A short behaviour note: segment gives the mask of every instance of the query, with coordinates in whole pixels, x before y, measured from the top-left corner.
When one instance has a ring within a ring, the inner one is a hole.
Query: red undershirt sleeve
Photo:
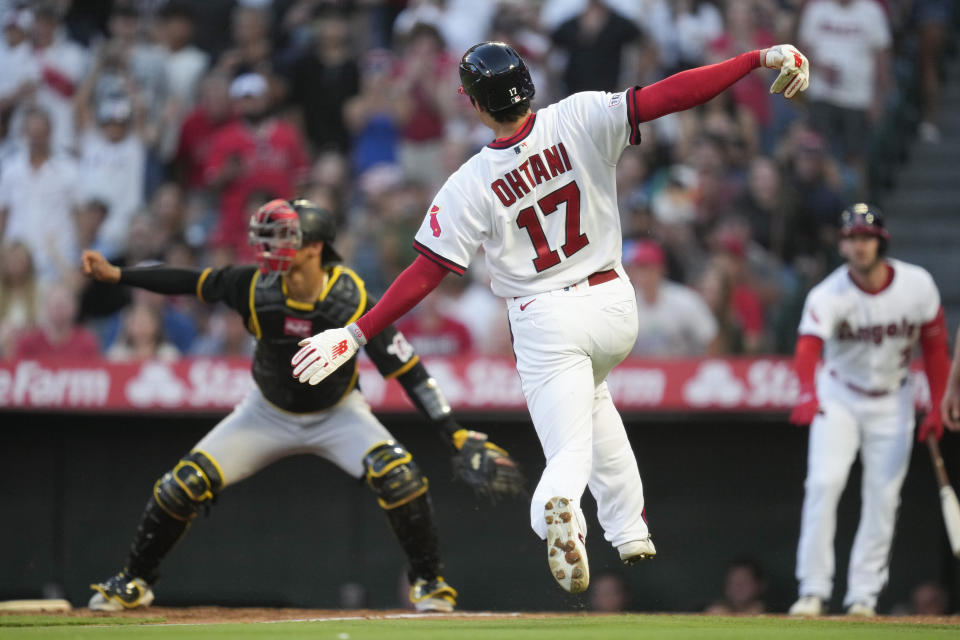
[[[931,401],[931,411],[938,412],[944,395],[950,367],[947,340],[947,331],[943,309],[941,306],[935,318],[921,327],[920,338],[920,343],[923,355],[924,370],[927,376],[930,389]]]
[[[638,122],[650,121],[670,113],[681,111],[700,105],[708,101],[736,82],[752,70],[761,67],[760,50],[753,50],[722,62],[680,72],[651,85],[636,89],[631,96],[636,102],[636,114]]]
[[[798,377],[801,391],[813,391],[815,387],[815,376],[816,368],[821,356],[823,340],[817,336],[809,335],[801,335],[797,341],[794,359],[794,367]]]
[[[408,312],[436,288],[449,270],[421,255],[396,278],[376,305],[355,322],[368,341]]]

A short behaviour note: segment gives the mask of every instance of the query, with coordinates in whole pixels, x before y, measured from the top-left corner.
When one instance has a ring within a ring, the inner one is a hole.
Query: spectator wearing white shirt
[[[706,303],[696,291],[680,284],[669,281],[665,278],[666,261],[664,251],[656,242],[649,240],[640,240],[625,246],[623,265],[637,291],[637,301],[639,320],[638,338],[631,353],[636,356],[663,358],[702,356],[708,352],[717,335],[716,320]]]
[[[0,175],[0,240],[4,243],[19,241],[25,244],[34,258],[38,279],[42,284],[60,279],[79,261],[75,237],[73,210],[77,203],[77,164],[70,156],[53,151],[51,141],[51,118],[42,108],[32,107],[24,115],[23,123],[27,149],[15,155],[3,165]]]
[[[29,72],[36,76],[36,88],[31,97],[20,102],[24,108],[31,105],[41,106],[48,114],[51,122],[51,149],[57,152],[70,149],[74,141],[73,100],[78,86],[85,74],[88,66],[88,55],[85,49],[77,43],[69,39],[61,23],[61,16],[58,6],[52,2],[40,2],[35,6],[31,36],[31,59],[28,64],[30,68]],[[16,132],[20,130],[23,112],[11,123],[11,131]]]
[[[0,101],[0,123],[5,122],[12,111],[20,101],[32,95],[35,89],[39,74],[33,62],[33,56],[29,38],[33,23],[33,13],[25,9],[13,9],[2,15],[3,34],[0,40]],[[0,128],[0,140],[7,132]]]
[[[166,83],[172,102],[173,114],[171,123],[166,129],[160,143],[160,155],[166,160],[170,160],[175,152],[179,132],[186,115],[196,103],[199,83],[210,62],[210,57],[193,44],[195,15],[190,5],[183,1],[174,0],[165,5],[160,11],[159,35],[166,74]]]
[[[799,44],[809,57],[816,74],[808,93],[813,124],[832,145],[834,154],[858,170],[863,178],[863,166],[871,126],[882,117],[890,70],[889,53],[892,39],[888,19],[879,3],[874,0],[816,0],[806,5],[801,16],[799,26]]]
[[[96,109],[96,127],[89,127],[88,108],[78,100],[77,109],[77,125],[79,135],[81,194],[85,199],[96,198],[106,203],[108,214],[98,233],[97,244],[105,249],[106,255],[116,257],[123,252],[131,220],[144,204],[144,189],[146,158],[146,146],[135,124],[132,105],[124,97],[100,102]]]

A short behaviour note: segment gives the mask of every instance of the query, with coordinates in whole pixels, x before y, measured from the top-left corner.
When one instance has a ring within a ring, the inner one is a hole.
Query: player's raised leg
[[[813,420],[810,428],[808,466],[797,556],[796,576],[799,581],[800,598],[790,610],[791,615],[821,615],[823,603],[829,601],[832,592],[835,567],[834,540],[838,504],[859,445],[860,437],[858,425],[853,415],[842,406],[823,397],[821,413]]]
[[[858,615],[870,615],[875,609],[878,594],[887,582],[890,552],[900,500],[900,492],[909,465],[915,421],[912,391],[908,385],[886,399],[870,401],[869,414],[862,418],[871,424],[862,437],[861,458],[863,465],[862,492],[862,506],[859,524],[851,552],[847,591],[843,605]]]

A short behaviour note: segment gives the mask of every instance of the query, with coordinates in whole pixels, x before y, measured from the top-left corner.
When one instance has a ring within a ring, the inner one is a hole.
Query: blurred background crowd
[[[619,201],[624,233],[624,263],[637,289],[641,322],[635,355],[657,357],[791,352],[805,291],[836,265],[836,219],[845,205],[860,199],[882,200],[906,138],[937,145],[938,68],[957,25],[952,0],[202,0],[0,0],[0,357],[137,358],[251,354],[252,342],[237,314],[198,301],[89,283],[78,270],[81,249],[98,249],[117,265],[220,266],[252,260],[246,228],[250,213],[271,198],[307,197],[335,212],[341,225],[336,247],[376,295],[413,259],[412,237],[442,180],[490,139],[458,91],[457,64],[464,49],[485,38],[507,41],[525,56],[537,87],[534,109],[580,90],[615,91],[776,43],[795,43],[812,61],[810,90],[792,104],[767,92],[772,77],[757,70],[705,106],[645,124],[641,146],[627,148],[618,166]],[[450,277],[399,326],[423,355],[510,353],[503,303],[492,296],[479,258],[464,278]]]

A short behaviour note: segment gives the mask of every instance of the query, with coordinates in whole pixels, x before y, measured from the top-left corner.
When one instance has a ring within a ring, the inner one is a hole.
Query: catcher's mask
[[[249,225],[249,242],[255,248],[260,271],[264,274],[271,272],[285,272],[290,268],[293,259],[302,242],[302,235],[298,215],[286,200],[275,199],[260,207],[251,217]]]

